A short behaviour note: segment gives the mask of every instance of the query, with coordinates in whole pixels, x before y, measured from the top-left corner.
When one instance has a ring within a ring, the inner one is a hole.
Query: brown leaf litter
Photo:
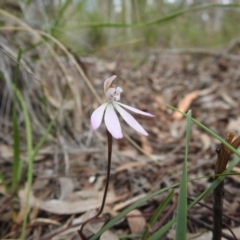
[[[104,80],[115,73],[118,77],[117,82],[124,90],[121,101],[134,107],[153,113],[156,117],[150,120],[140,116],[135,116],[150,135],[146,138],[141,136],[121,121],[121,125],[130,138],[145,152],[147,156],[132,146],[126,138],[114,141],[112,161],[112,171],[110,187],[102,221],[97,222],[98,227],[90,226],[85,230],[92,234],[108,219],[113,217],[128,206],[152,192],[179,182],[184,158],[185,120],[178,114],[167,108],[165,104],[169,104],[179,108],[184,112],[192,108],[193,117],[221,136],[225,136],[230,130],[239,134],[240,80],[239,61],[229,59],[223,63],[224,56],[208,55],[200,58],[194,53],[163,53],[146,54],[144,64],[133,67],[121,54],[115,59],[101,59],[90,57],[80,59],[91,82],[100,96],[104,97],[102,86]],[[82,222],[100,206],[105,181],[107,152],[105,130],[103,125],[96,131],[92,131],[89,121],[90,114],[99,104],[71,62],[63,62],[64,74],[54,58],[50,60],[46,59],[32,66],[34,78],[22,68],[23,76],[21,90],[27,100],[33,127],[34,144],[36,144],[51,118],[61,109],[61,113],[57,119],[57,127],[53,131],[34,164],[33,174],[34,178],[30,201],[31,212],[28,222],[27,239],[77,239],[77,230]],[[190,179],[213,174],[216,160],[215,150],[218,142],[193,123],[188,162],[189,175]],[[1,205],[0,238],[19,238],[24,203],[26,199],[25,178],[23,177],[20,187],[19,197],[13,197],[1,189],[0,201]],[[117,239],[118,235],[142,232],[154,211],[168,193],[164,193],[152,199],[120,221],[108,233],[108,239]],[[225,197],[223,211],[226,215],[224,222],[234,230],[239,231],[240,221],[239,177],[231,176],[225,179]],[[2,130],[0,134],[0,167],[9,184],[11,180],[11,136],[10,115],[9,111],[4,113],[1,122]],[[211,226],[212,220],[212,211],[201,205],[196,205],[188,213]],[[209,186],[211,179],[204,178],[188,184],[188,195],[194,198]],[[189,220],[188,225],[189,235],[203,233],[203,228],[196,222]],[[167,217],[157,221],[157,226],[161,227],[175,214],[169,205],[164,213]],[[39,100],[43,95],[39,79],[43,79],[47,101],[46,109]],[[24,128],[20,134],[22,140],[21,155],[24,163],[26,154]],[[201,201],[211,206],[213,198],[209,196]],[[24,85],[32,83],[29,91],[24,91]],[[6,64],[15,65],[5,55]],[[13,211],[11,208],[13,200],[17,200]],[[1,89],[0,96],[3,100],[5,95]],[[170,232],[164,239],[172,239]],[[6,106],[11,100],[9,95],[6,100]],[[62,106],[63,95],[67,100]],[[239,171],[239,166],[233,170]]]

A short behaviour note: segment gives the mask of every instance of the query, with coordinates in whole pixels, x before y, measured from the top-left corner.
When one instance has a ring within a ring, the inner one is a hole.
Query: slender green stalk
[[[185,149],[185,156],[183,169],[180,186],[180,191],[178,204],[177,213],[177,217],[176,224],[177,222],[176,229],[175,240],[186,240],[187,236],[187,179],[188,181],[187,174],[187,164],[189,147],[191,128],[191,112],[190,110],[187,114],[186,140]]]
[[[27,177],[27,191],[25,209],[24,218],[22,226],[21,236],[20,239],[25,239],[25,234],[27,221],[29,210],[30,190],[31,192],[33,177],[33,163],[36,156],[38,152],[46,140],[49,133],[53,125],[54,121],[54,119],[50,122],[45,133],[39,141],[34,150],[32,147],[32,142],[31,127],[30,120],[24,100],[21,94],[18,89],[14,88],[14,89],[19,100],[24,114],[25,125],[26,129],[27,141],[28,164]]]
[[[13,106],[12,115],[13,135],[13,158],[12,177],[12,185],[11,189],[13,193],[14,192],[18,182],[19,178],[21,174],[21,170],[20,151],[20,140],[18,124],[17,111],[17,105],[16,107],[17,101],[17,97],[15,93],[15,91],[13,91]],[[21,57],[22,52],[20,48],[19,53],[18,51],[17,63],[14,74],[14,86],[16,86],[16,88],[18,84],[19,68]]]
[[[18,89],[17,90],[16,86],[13,86],[14,91],[20,103],[23,113],[26,131],[27,147],[28,170],[27,173],[27,191],[26,200],[24,217],[22,227],[21,235],[20,239],[25,239],[25,234],[27,221],[29,209],[29,205],[30,193],[32,185],[33,171],[33,160],[32,155],[33,151],[32,142],[32,135],[30,118],[28,113],[27,108],[22,95]]]

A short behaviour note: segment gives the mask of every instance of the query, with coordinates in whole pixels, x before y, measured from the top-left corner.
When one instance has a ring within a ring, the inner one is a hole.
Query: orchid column
[[[107,129],[108,145],[108,163],[106,184],[102,203],[101,207],[96,215],[83,223],[79,231],[78,230],[80,237],[84,240],[88,239],[82,232],[84,226],[89,222],[94,219],[98,218],[102,212],[104,207],[109,183],[110,175],[111,164],[112,142],[112,137],[119,139],[123,137],[122,131],[118,117],[115,111],[116,110],[129,125],[138,132],[148,137],[148,134],[143,128],[124,108],[136,113],[139,114],[151,117],[155,116],[149,113],[148,113],[127,105],[123,104],[119,102],[120,98],[120,94],[123,92],[122,88],[117,86],[113,84],[113,80],[117,77],[114,75],[106,80],[105,79],[104,86],[104,90],[107,102],[103,104],[94,111],[91,116],[91,124],[93,129],[96,130],[101,124],[103,118],[104,116],[104,121]]]

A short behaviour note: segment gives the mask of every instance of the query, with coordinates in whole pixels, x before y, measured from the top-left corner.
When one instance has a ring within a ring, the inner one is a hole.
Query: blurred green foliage
[[[228,5],[224,5],[222,1],[206,1],[210,5],[201,9],[191,11],[191,9],[204,3],[204,1],[192,0],[193,1],[181,0],[176,1],[162,0],[108,0],[104,1],[90,0],[69,0],[61,1],[39,0],[21,0],[18,6],[13,10],[5,0],[0,6],[6,10],[16,12],[17,7],[21,13],[21,18],[26,20],[28,24],[34,27],[39,28],[50,33],[76,52],[83,53],[103,52],[109,48],[113,48],[129,50],[137,50],[148,47],[153,48],[170,48],[193,47],[209,47],[220,48],[226,45],[230,40],[239,36],[240,31],[238,26],[240,21],[239,6],[236,1],[229,1]],[[158,23],[148,24],[155,21],[189,8],[189,11],[176,17],[170,18]]]

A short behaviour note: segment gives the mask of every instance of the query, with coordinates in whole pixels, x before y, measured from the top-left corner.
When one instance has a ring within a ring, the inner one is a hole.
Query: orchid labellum
[[[123,91],[121,87],[117,87],[117,86],[113,84],[113,80],[117,77],[115,75],[105,80],[104,85],[104,89],[105,95],[107,99],[107,102],[103,104],[94,111],[91,116],[91,124],[93,129],[96,130],[100,125],[104,115],[105,126],[106,124],[107,129],[111,134],[114,138],[119,139],[123,137],[122,131],[118,117],[115,111],[116,110],[129,125],[138,132],[142,134],[147,136],[148,134],[138,122],[123,108],[125,108],[133,112],[147,116],[154,117],[152,114],[148,113],[127,105],[123,104],[119,102],[121,92]]]

